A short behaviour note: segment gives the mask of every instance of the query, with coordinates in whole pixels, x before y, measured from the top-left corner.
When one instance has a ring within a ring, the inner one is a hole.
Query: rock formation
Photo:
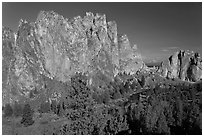
[[[15,39],[13,31],[8,28],[4,27],[2,29],[2,60],[2,100],[3,98],[2,102],[10,102],[10,96],[9,91],[11,91],[11,87],[9,81],[9,74],[11,65],[15,58],[14,57],[14,39]]]
[[[62,82],[68,82],[73,75],[78,72],[86,74],[90,77],[91,82],[93,77],[93,76],[99,73],[111,79],[120,72],[133,73],[140,70],[145,66],[140,56],[134,47],[130,43],[126,35],[119,35],[117,31],[117,24],[113,21],[107,22],[105,15],[98,14],[94,15],[93,13],[88,12],[83,18],[79,16],[70,20],[52,11],[44,12],[46,11],[41,11],[38,16],[36,22],[32,22],[30,23],[24,20],[20,21],[17,33],[13,32],[7,28],[3,27],[3,34],[2,38],[3,46],[3,92],[22,95],[28,97],[32,91],[32,95],[38,94],[37,92],[42,91],[44,87],[44,77],[48,77]]]
[[[199,54],[193,52],[181,50],[170,56],[168,60],[162,62],[159,70],[163,76],[171,79],[176,78],[180,79],[184,81],[189,81],[194,82],[198,81],[202,79],[202,60]]]

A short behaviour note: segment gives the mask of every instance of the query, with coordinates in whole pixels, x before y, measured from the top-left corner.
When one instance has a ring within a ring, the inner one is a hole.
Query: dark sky
[[[84,16],[86,11],[90,11],[94,13],[105,13],[108,21],[115,20],[118,26],[118,33],[127,34],[131,43],[137,45],[139,51],[142,55],[145,61],[158,60],[165,59],[174,52],[179,49],[192,50],[201,54],[202,54],[202,3],[167,3],[137,3],[139,2],[131,3],[89,3],[91,2],[83,3],[66,3],[2,3],[2,22],[3,26],[7,26],[16,31],[20,18],[25,19],[28,21],[35,21],[40,10],[53,10],[67,18],[72,18],[79,15]]]

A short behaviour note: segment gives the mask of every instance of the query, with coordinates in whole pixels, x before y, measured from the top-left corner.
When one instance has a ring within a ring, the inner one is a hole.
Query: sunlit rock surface
[[[65,19],[61,16],[53,12],[46,12],[42,11],[39,15],[36,22],[36,30],[37,38],[40,44],[44,58],[44,64],[45,68],[49,73],[48,75],[53,78],[56,78],[61,81],[65,81],[69,80],[71,76],[75,74],[75,72],[90,73],[100,71],[111,78],[115,75],[120,71],[132,72],[136,72],[140,68],[142,68],[143,63],[140,57],[136,51],[132,49],[128,39],[126,35],[120,37],[117,33],[117,24],[113,21],[107,22],[105,15],[98,14],[94,15],[91,13],[86,13],[86,16],[82,18],[83,17],[78,16],[71,20]],[[129,62],[132,58],[135,61]]]
[[[140,54],[137,53],[137,48],[131,45],[126,35],[119,35],[117,31],[117,25],[115,21],[107,21],[105,14],[98,14],[94,15],[93,13],[87,12],[83,18],[79,16],[72,19],[67,19],[60,15],[52,11],[41,11],[38,16],[35,22],[28,22],[24,20],[20,20],[17,32],[16,34],[7,28],[3,27],[2,43],[3,55],[2,61],[3,65],[3,93],[6,93],[4,99],[8,98],[8,103],[10,98],[8,95],[22,96],[28,98],[34,98],[42,92],[44,91],[46,82],[45,77],[56,80],[60,82],[69,82],[72,76],[79,72],[88,75],[89,79],[89,84],[101,83],[97,81],[98,77],[105,77],[105,79],[112,80],[118,73],[122,72],[133,74],[138,71],[142,70],[145,66],[141,58]]]
[[[198,81],[202,79],[202,60],[199,54],[194,52],[179,50],[181,51],[176,52],[174,55],[170,56],[168,60],[162,62],[162,63],[159,70],[162,74],[162,76],[172,79],[173,78],[178,78],[184,81],[189,81],[194,82]]]
[[[119,55],[120,71],[123,72],[124,72],[132,74],[145,68],[145,64],[143,62],[141,58],[142,58],[140,54],[137,53],[137,47],[133,46],[131,46],[129,41],[127,35],[119,35],[118,39],[119,45]]]
[[[15,35],[13,31],[8,28],[4,27],[2,29],[2,102],[8,103],[9,102],[10,102],[12,97],[10,93],[11,89],[10,83],[9,82],[9,78],[11,65],[14,61],[15,59],[14,55],[15,43]]]

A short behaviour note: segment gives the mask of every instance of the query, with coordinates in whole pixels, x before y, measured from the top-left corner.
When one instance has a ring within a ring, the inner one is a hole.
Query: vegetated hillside
[[[126,134],[130,135],[139,134],[202,134],[202,80],[195,83],[182,81],[178,78],[170,79],[160,76],[161,73],[156,70],[147,68],[136,51],[136,47],[132,47],[126,35],[117,35],[117,26],[115,22],[107,22],[105,15],[87,13],[84,18],[78,17],[70,21],[53,12],[40,12],[36,22],[30,23],[24,21],[20,21],[18,32],[14,33],[10,29],[3,27],[2,44],[3,56],[2,61],[3,65],[2,72],[4,76],[2,80],[3,100],[3,117],[2,128],[3,134],[47,134],[52,135],[81,134],[96,135],[100,134],[107,135]]]
[[[54,99],[49,103],[43,101],[38,110],[35,110],[35,116],[38,112],[40,115],[31,126],[25,125],[22,123],[22,128],[16,127],[15,134],[20,134],[21,129],[26,128],[23,126],[27,126],[31,128],[35,131],[37,127],[49,124],[50,129],[41,129],[39,134],[115,134],[201,134],[202,126],[201,120],[202,116],[202,82],[195,83],[179,82],[171,83],[165,81],[163,82],[157,83],[149,88],[147,88],[142,74],[141,80],[137,80],[137,78],[132,75],[119,75],[115,78],[115,82],[108,82],[98,89],[88,86],[87,81],[87,77],[81,74],[77,74],[71,79],[71,83],[64,85],[64,89],[59,83],[54,86],[62,87],[61,88],[62,95],[58,102]],[[53,124],[59,120],[63,119],[55,130],[51,129],[56,125]],[[45,120],[44,114],[51,114],[50,119]],[[8,108],[4,108],[5,117],[12,117],[5,112]],[[17,109],[13,105],[12,109]],[[32,132],[34,134],[38,133]]]

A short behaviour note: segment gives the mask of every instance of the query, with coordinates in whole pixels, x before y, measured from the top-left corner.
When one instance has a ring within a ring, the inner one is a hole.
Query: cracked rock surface
[[[132,74],[145,68],[145,66],[140,55],[134,47],[130,43],[126,35],[119,35],[117,31],[117,25],[115,21],[107,21],[105,14],[98,14],[94,15],[93,13],[87,12],[83,18],[79,16],[72,19],[67,19],[60,15],[52,11],[41,11],[38,16],[35,22],[28,22],[22,19],[19,23],[18,29],[16,33],[9,29],[10,28],[3,27],[2,31],[2,42],[3,58],[2,56],[3,76],[2,82],[3,88],[3,99],[7,102],[18,95],[31,98],[40,94],[39,91],[43,91],[45,86],[45,77],[47,78],[56,80],[60,82],[69,82],[71,77],[77,73],[83,73],[90,76],[91,81],[94,81],[98,74],[106,76],[111,80],[119,73],[123,73],[124,72]],[[13,97],[9,97],[11,93]]]
[[[201,80],[202,78],[202,59],[198,53],[196,53],[188,51],[181,50],[170,56],[168,60],[162,62],[159,70],[162,74],[162,76],[172,79],[173,78],[177,78],[182,80],[185,81],[195,82]]]

